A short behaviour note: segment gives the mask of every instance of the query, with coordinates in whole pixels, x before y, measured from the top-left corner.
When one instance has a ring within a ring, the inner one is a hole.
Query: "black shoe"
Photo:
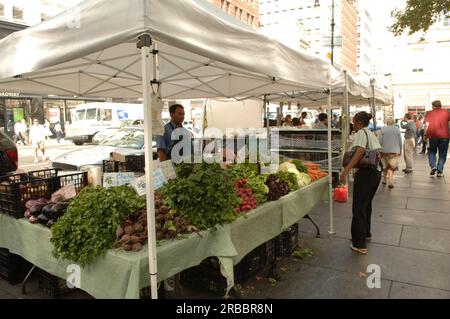
[[[418,154],[427,154],[425,152],[421,152]]]
[[[444,177],[444,174],[442,172],[438,171],[437,173],[437,177],[441,177],[440,178]]]
[[[413,170],[405,169],[404,172],[406,174],[414,173],[413,172]]]
[[[435,176],[437,171],[437,168],[432,168],[432,169],[430,173],[431,176]]]

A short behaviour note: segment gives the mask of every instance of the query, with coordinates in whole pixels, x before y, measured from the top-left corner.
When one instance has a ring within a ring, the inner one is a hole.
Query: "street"
[[[48,140],[46,143],[46,152],[47,160],[42,162],[41,152],[37,153],[40,161],[39,163],[34,163],[34,151],[33,147],[28,145],[26,146],[18,145],[19,159],[19,168],[26,171],[30,171],[44,169],[50,167],[51,165],[49,158],[77,149],[82,149],[92,147],[92,145],[86,144],[82,146],[75,146],[72,142],[63,140],[62,139],[60,144],[55,140]]]

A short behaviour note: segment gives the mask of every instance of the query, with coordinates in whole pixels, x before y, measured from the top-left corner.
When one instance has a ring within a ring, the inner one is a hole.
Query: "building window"
[[[443,23],[444,27],[449,27],[450,25],[450,15],[449,15],[444,18],[444,22]],[[0,14],[1,16],[1,12]]]
[[[18,7],[14,6],[13,7],[13,17],[16,21],[17,20],[23,21],[23,8]]]
[[[5,9],[4,8],[4,4],[0,2],[0,17],[4,17],[5,15],[5,11],[4,13]]]
[[[413,73],[421,73],[425,70],[422,68],[415,68],[414,70],[413,68]]]
[[[320,1],[319,0],[315,0],[314,7],[319,7],[320,5]]]

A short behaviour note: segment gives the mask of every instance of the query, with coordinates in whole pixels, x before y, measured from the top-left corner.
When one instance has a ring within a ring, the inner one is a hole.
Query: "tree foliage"
[[[450,13],[450,0],[407,0],[407,4],[405,10],[393,10],[392,15],[395,19],[395,23],[390,28],[390,30],[396,37],[407,31],[409,35],[413,34],[420,31],[427,32],[430,27],[441,18]]]

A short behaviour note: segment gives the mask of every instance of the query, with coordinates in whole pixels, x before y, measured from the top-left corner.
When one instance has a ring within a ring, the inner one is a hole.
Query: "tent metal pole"
[[[264,103],[263,101],[264,107],[264,115],[266,120],[267,138],[267,148],[270,152],[270,122],[269,115],[268,104],[267,95],[264,95]]]
[[[345,154],[348,145],[350,133],[350,120],[349,103],[348,82],[348,75],[346,70],[344,70],[345,87],[344,92],[344,108],[343,125],[342,129],[343,149],[342,154]],[[347,186],[348,184],[348,176],[347,178]]]
[[[335,234],[334,226],[333,205],[333,175],[332,177],[333,171],[332,150],[331,145],[332,139],[331,122],[332,110],[331,112],[332,104],[332,100],[331,87],[328,94],[328,111],[327,109],[328,117],[328,171],[329,177],[328,175],[329,185],[329,194],[328,198],[329,202],[330,226],[329,232],[330,236]]]
[[[153,50],[151,50],[152,41],[150,35],[144,35],[139,37],[138,48],[141,49],[141,61],[143,85],[144,124],[145,152],[146,182],[147,192],[146,196],[147,202],[147,216],[149,267],[151,294],[151,299],[158,299],[157,267],[156,250],[155,218],[154,203],[154,191],[152,181],[153,164],[152,143],[152,119],[151,104],[152,84],[159,76],[156,44],[153,44]],[[152,82],[151,75],[151,63],[153,63],[154,78]],[[153,62],[151,60],[153,54]]]

